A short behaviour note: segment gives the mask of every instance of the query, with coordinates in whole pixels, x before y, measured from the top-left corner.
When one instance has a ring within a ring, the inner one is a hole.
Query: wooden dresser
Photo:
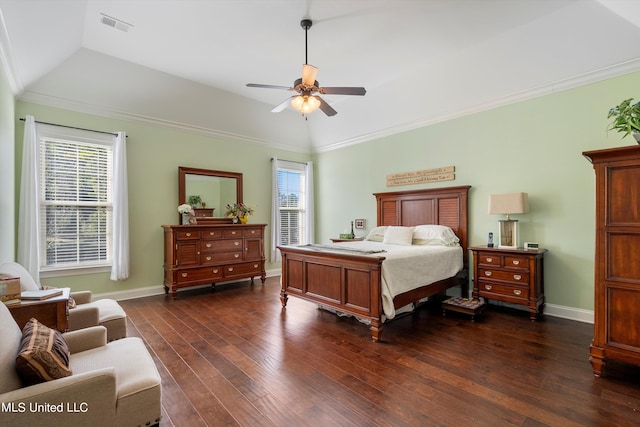
[[[640,366],[640,145],[622,147],[582,153],[592,162],[595,172],[595,193],[596,223],[594,291],[594,336],[590,349],[590,359],[595,376],[602,375],[608,358]]]
[[[528,307],[530,318],[534,321],[544,310],[544,272],[543,259],[546,249],[509,249],[482,247],[470,247],[473,254],[474,276],[473,298],[482,297],[489,300],[495,300],[522,305]]]
[[[196,285],[211,284],[249,278],[253,284],[254,277],[260,276],[263,284],[266,280],[264,246],[264,231],[267,224],[209,224],[207,225],[164,225],[164,281],[165,294],[171,291],[172,297],[176,297],[177,289]]]

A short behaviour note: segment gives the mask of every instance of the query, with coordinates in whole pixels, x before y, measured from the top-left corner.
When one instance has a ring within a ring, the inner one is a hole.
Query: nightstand
[[[20,303],[8,306],[8,308],[19,327],[22,329],[27,322],[32,318],[36,318],[39,322],[50,328],[56,329],[64,333],[68,327],[68,304],[70,293],[70,288],[61,288],[63,292],[62,295],[42,300],[22,300]]]
[[[536,320],[538,316],[542,314],[544,306],[544,272],[543,259],[547,249],[512,249],[481,247],[471,247],[473,258],[474,279],[473,292],[473,297],[478,298],[482,297],[488,300],[496,300],[521,305],[528,307],[531,320]]]

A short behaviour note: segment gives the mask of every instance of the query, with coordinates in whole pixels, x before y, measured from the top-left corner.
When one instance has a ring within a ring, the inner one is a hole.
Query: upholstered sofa
[[[130,337],[107,343],[106,328],[98,326],[61,334],[70,354],[68,359],[71,375],[32,385],[24,385],[24,376],[18,375],[16,357],[23,341],[23,334],[5,305],[0,303],[0,425],[5,426],[142,426],[158,424],[161,416],[161,379],[151,356],[140,338]]]
[[[71,293],[71,297],[75,303],[75,307],[69,310],[68,325],[68,329],[72,331],[96,325],[105,326],[107,329],[107,340],[110,341],[126,337],[126,313],[116,301],[111,299],[103,299],[92,301],[92,293],[89,291],[77,291]],[[37,290],[41,288],[23,266],[14,262],[5,262],[0,265],[0,273],[12,275],[20,278],[22,291]]]

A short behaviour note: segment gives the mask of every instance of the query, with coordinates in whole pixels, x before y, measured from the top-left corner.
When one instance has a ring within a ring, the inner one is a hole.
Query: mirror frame
[[[241,173],[222,171],[195,168],[179,166],[178,171],[178,205],[186,203],[186,175],[189,174],[215,177],[230,178],[236,178],[236,185],[237,203],[241,203],[243,200],[243,174]],[[210,218],[198,218],[198,223],[231,223],[233,219],[224,217],[214,217]]]

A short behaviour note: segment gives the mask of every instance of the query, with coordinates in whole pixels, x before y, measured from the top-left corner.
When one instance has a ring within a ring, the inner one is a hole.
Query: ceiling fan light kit
[[[364,96],[366,92],[365,87],[321,87],[317,80],[315,80],[318,70],[316,67],[308,64],[307,33],[308,29],[312,27],[312,21],[308,19],[303,19],[300,23],[301,27],[305,30],[305,63],[302,70],[302,78],[295,80],[293,87],[248,83],[247,87],[253,87],[290,90],[298,93],[298,95],[294,96],[275,107],[271,112],[280,112],[289,104],[295,109],[301,112],[303,116],[320,108],[327,116],[333,116],[338,113],[319,96],[315,93],[335,95],[353,95]]]

